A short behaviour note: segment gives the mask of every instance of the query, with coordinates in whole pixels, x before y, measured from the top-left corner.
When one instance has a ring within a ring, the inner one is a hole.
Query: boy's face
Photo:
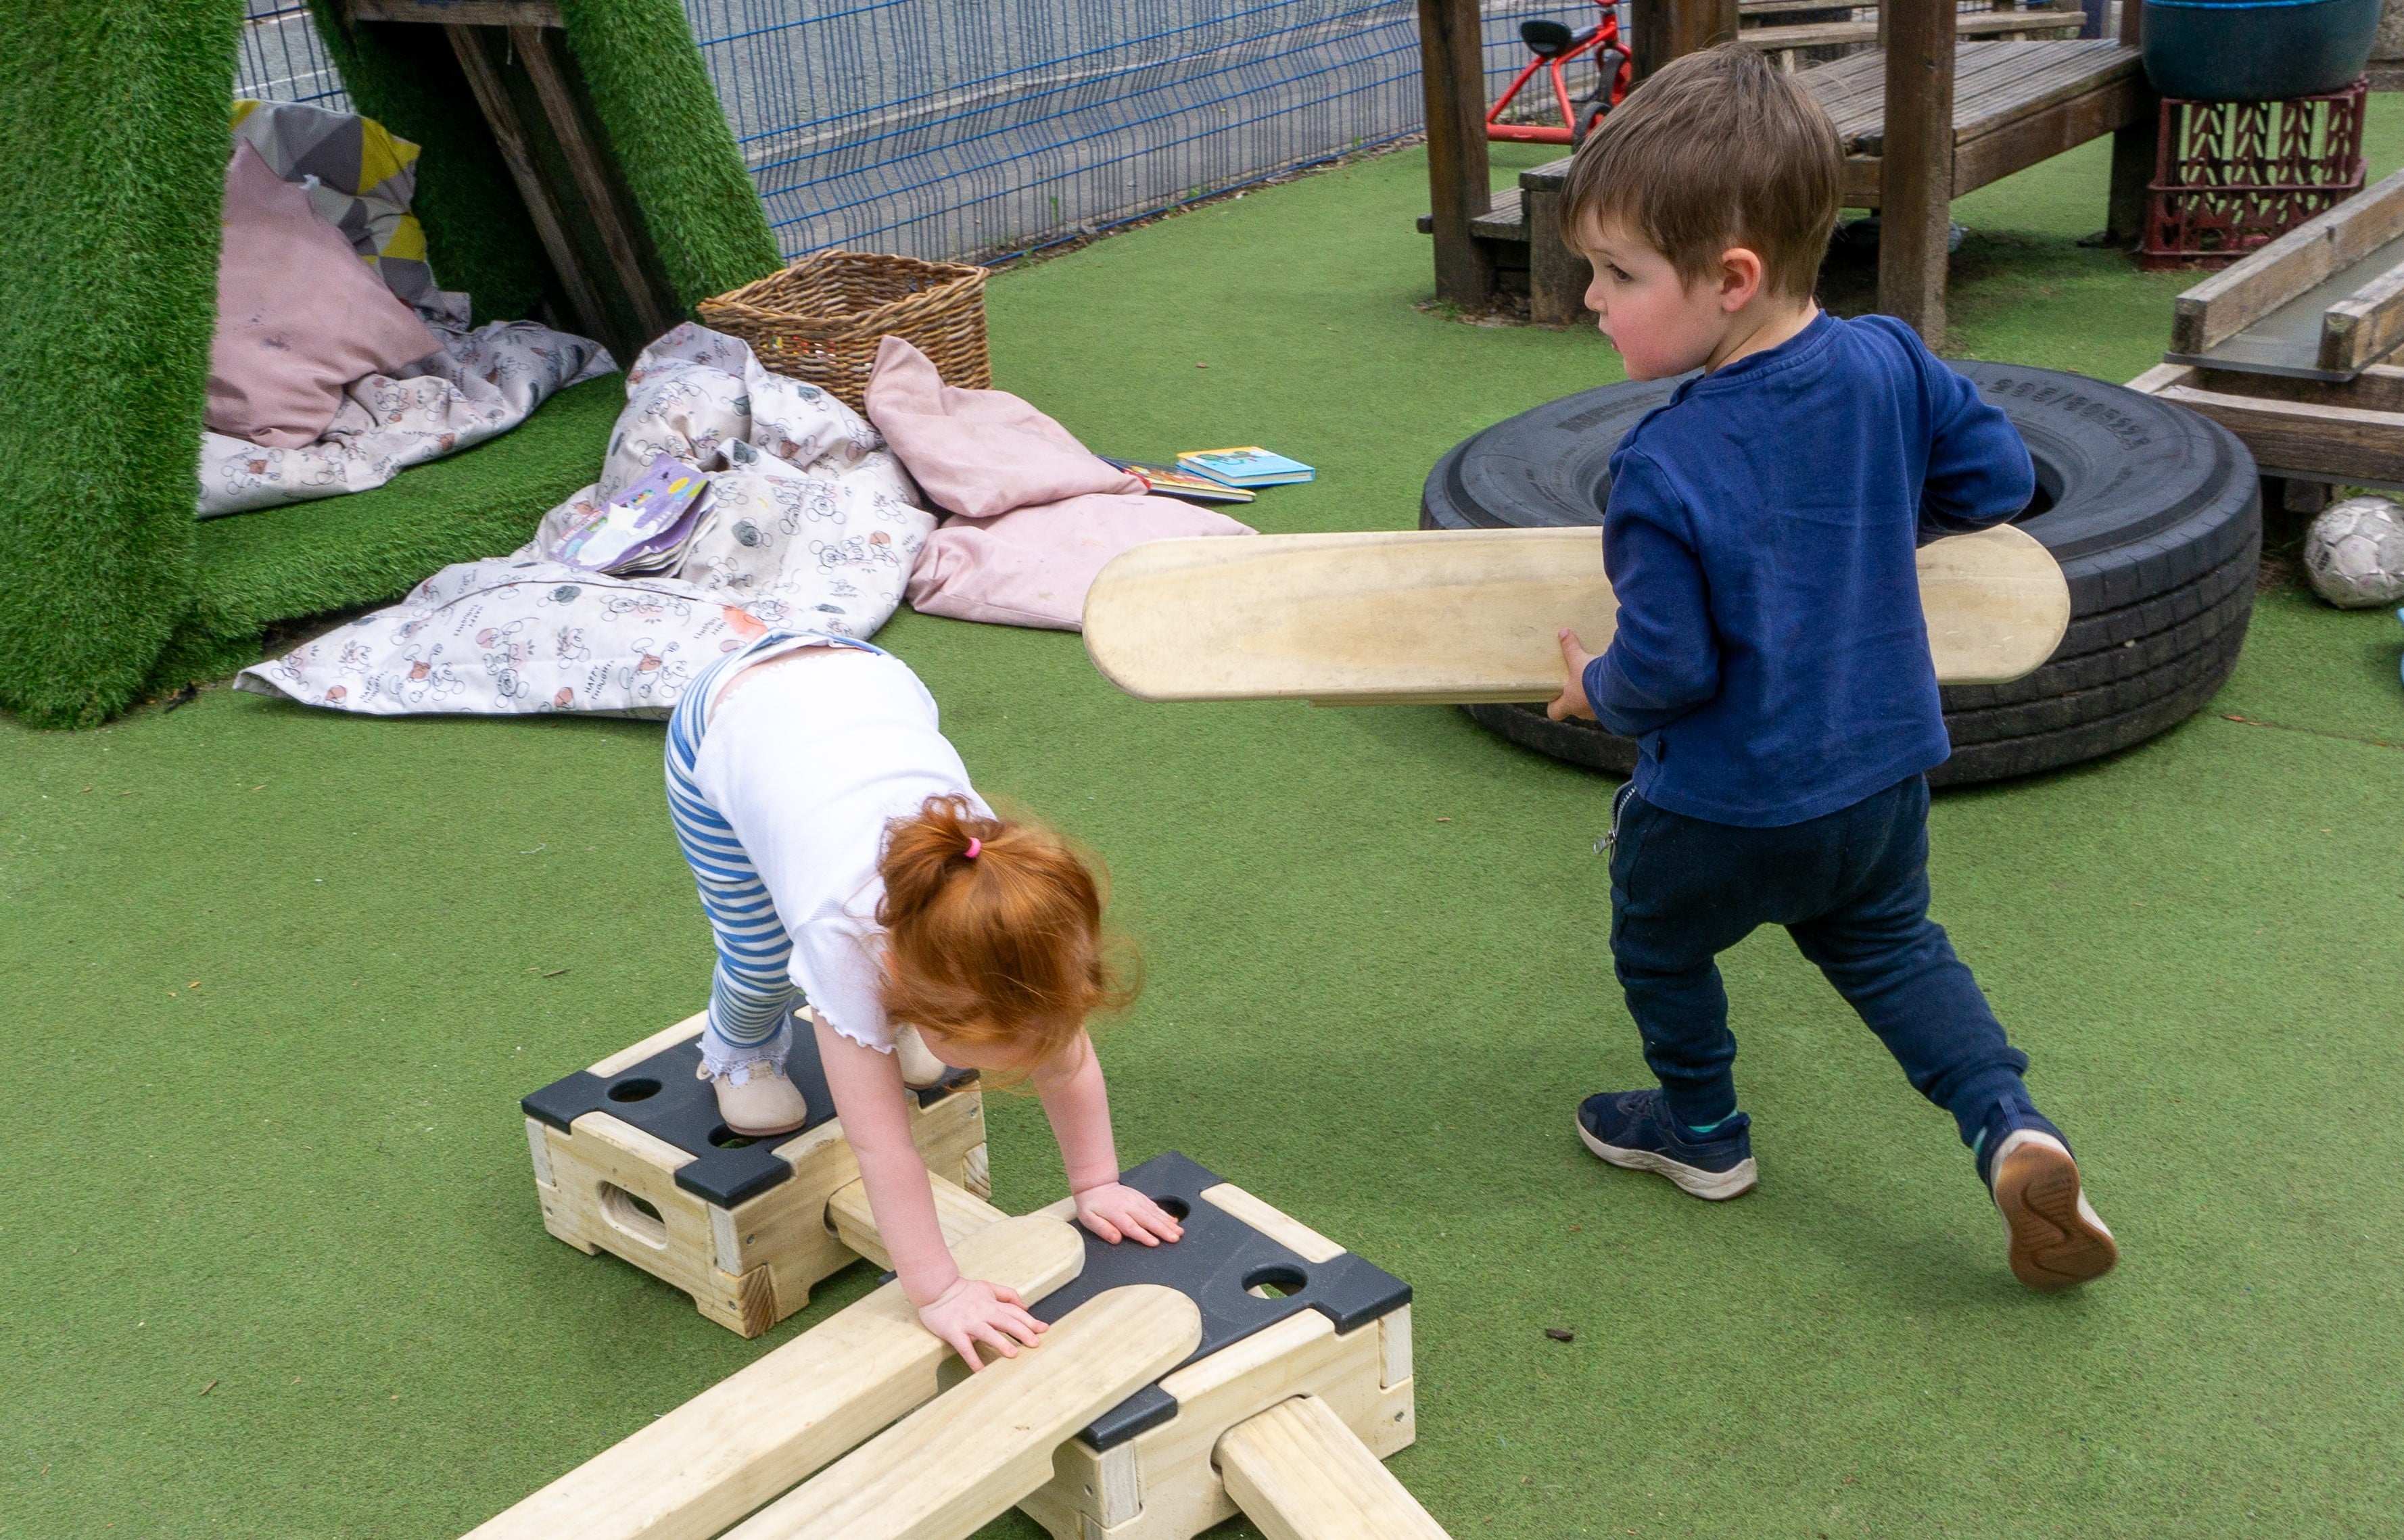
[[[1733,315],[1754,298],[1759,288],[1758,259],[1745,252],[1752,272],[1738,271],[1747,264],[1723,262],[1723,271],[1687,284],[1666,257],[1615,221],[1588,219],[1580,230],[1578,244],[1595,271],[1584,302],[1598,314],[1598,328],[1616,347],[1631,380],[1656,380],[1710,366],[1728,335]]]

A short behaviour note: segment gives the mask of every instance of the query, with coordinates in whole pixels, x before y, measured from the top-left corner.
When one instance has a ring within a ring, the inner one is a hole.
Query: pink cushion
[[[1148,541],[1168,537],[1253,534],[1253,530],[1225,515],[1167,498],[1139,495],[1088,494],[1015,509],[989,520],[948,519],[929,536],[909,578],[906,596],[915,610],[953,618],[1047,629],[1080,631],[1085,594],[1101,567],[1122,551]]]
[[[1143,482],[1093,455],[1060,424],[1016,396],[999,391],[960,389],[943,384],[931,359],[899,336],[883,337],[865,395],[867,415],[930,499],[944,510],[973,519],[992,518],[1022,506],[1092,493],[1142,493]]]
[[[345,237],[314,213],[303,189],[282,181],[248,144],[238,144],[226,174],[217,329],[213,342],[205,423],[212,431],[274,448],[300,447],[320,438],[340,407],[344,385],[371,373],[391,373],[439,350],[440,343],[353,251]]]

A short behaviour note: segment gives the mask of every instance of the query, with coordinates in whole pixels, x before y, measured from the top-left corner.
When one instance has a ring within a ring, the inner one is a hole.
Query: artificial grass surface
[[[1414,1283],[1419,1442],[1391,1465],[1456,1535],[2384,1533],[2404,1504],[2400,1203],[2404,775],[2403,732],[2395,621],[2270,595],[2223,701],[2153,744],[2072,772],[1938,797],[1933,821],[1936,909],[2034,1063],[2033,1089],[2072,1135],[2128,1258],[2117,1275],[2066,1298],[2028,1295],[2004,1270],[2000,1229],[1950,1129],[1781,936],[1761,935],[1725,959],[1765,1183],[1739,1203],[1709,1206],[1587,1158],[1569,1131],[1576,1099],[1644,1074],[1609,973],[1604,869],[1588,853],[1612,784],[1497,742],[1450,710],[1141,705],[1096,677],[1073,637],[902,616],[878,638],[922,672],[982,787],[1055,819],[1104,852],[1150,967],[1145,999],[1104,1041],[1124,1159],[1178,1147]],[[74,738],[0,728],[0,1058],[19,1094],[1,1157],[0,1534],[456,1534],[858,1296],[862,1267],[764,1339],[746,1344],[630,1267],[569,1252],[539,1228],[514,1098],[692,1010],[707,987],[709,941],[662,812],[657,727],[605,720],[360,720],[218,690]],[[1419,157],[1403,154],[1202,209],[992,284],[996,375],[1111,453],[1260,441],[1319,465],[1317,485],[1271,491],[1248,511],[1267,529],[1407,527],[1434,455],[1475,427],[1617,372],[1590,337],[1465,326],[1411,308],[1429,288]],[[2028,175],[2033,280],[2002,261],[1955,286],[1970,347],[2119,380],[2158,355],[2174,290],[2068,244],[2102,207],[2102,167],[2069,157]],[[1033,1104],[992,1100],[997,1198],[1022,1210],[1057,1195],[1057,1159]]]
[[[9,468],[10,494],[0,502],[0,707],[47,726],[91,725],[133,701],[184,610],[191,561],[196,450],[202,429],[215,304],[222,177],[231,148],[229,93],[243,8],[233,0],[165,0],[124,7],[37,0],[15,7],[0,91],[0,462]]]

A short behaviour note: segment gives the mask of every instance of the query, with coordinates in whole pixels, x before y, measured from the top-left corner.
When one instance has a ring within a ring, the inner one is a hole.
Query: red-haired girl
[[[1080,1222],[1104,1241],[1176,1242],[1181,1228],[1151,1199],[1120,1184],[1103,1075],[1083,1026],[1089,1014],[1127,998],[1104,952],[1101,889],[1090,867],[1049,829],[995,817],[971,786],[957,752],[939,730],[937,706],[909,667],[883,650],[830,634],[761,628],[743,616],[752,638],[710,665],[682,695],[668,728],[667,778],[671,814],[717,937],[718,957],[700,1075],[713,1082],[721,1117],[735,1132],[767,1136],[801,1127],[808,1109],[784,1071],[799,992],[809,1003],[829,1086],[902,1283],[927,1327],[979,1368],[978,1342],[1010,1357],[1043,1332],[1014,1290],[961,1276],[942,1237],[925,1168],[909,1134],[908,1085],[931,1083],[944,1063],[1027,1077],[1040,1096],[1061,1148]]]

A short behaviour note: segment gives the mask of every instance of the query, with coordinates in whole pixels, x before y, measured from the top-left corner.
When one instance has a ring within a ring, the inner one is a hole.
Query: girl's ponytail
[[[1133,995],[1105,957],[1102,886],[1090,864],[1053,831],[1034,825],[977,814],[964,796],[929,798],[915,815],[890,824],[880,867],[886,891],[875,918],[885,930],[891,963],[882,990],[888,1017],[967,1041],[1023,1043],[1030,1063],[1048,1060],[1073,1042],[1090,1013],[1129,1002]]]

